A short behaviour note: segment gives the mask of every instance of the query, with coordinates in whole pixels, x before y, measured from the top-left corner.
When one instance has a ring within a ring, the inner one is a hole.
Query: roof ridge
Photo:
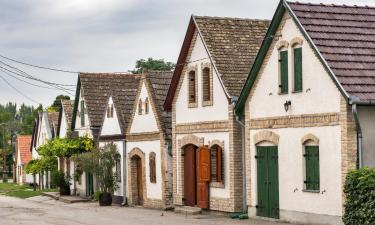
[[[263,22],[267,22],[271,20],[267,19],[262,19],[246,18],[232,17],[228,17],[222,16],[224,17],[218,16],[203,16],[193,15],[194,18],[211,19],[218,19],[216,20],[222,19],[233,20],[237,20],[241,21],[241,20],[246,21]]]
[[[315,3],[307,2],[309,3],[303,3],[298,1],[292,2],[294,1],[287,1],[288,4],[306,5],[313,6],[318,6],[333,7],[348,8],[352,8],[371,9],[375,9],[375,6],[370,6],[366,5],[362,6],[355,5],[337,4],[333,4]]]

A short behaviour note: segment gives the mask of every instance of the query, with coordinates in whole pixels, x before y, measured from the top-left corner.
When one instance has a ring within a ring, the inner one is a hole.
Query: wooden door
[[[196,150],[195,146],[191,145],[185,147],[184,152],[184,204],[188,206],[195,206],[196,204],[196,161],[195,163]]]
[[[90,173],[86,173],[86,196],[88,197],[93,195],[94,194],[93,181],[93,175]]]
[[[138,158],[136,164],[137,162],[137,184],[138,200],[139,205],[143,205],[143,178],[142,180],[143,175],[142,166],[142,162],[140,158]]]
[[[257,195],[258,199],[257,210],[257,216],[274,218],[279,219],[279,196],[278,173],[278,153],[277,146],[257,146],[257,157],[256,155],[257,163]]]
[[[209,184],[211,175],[210,172],[210,149],[204,146],[205,147],[202,147],[198,148],[197,153],[197,206],[201,208],[208,209],[209,207]]]

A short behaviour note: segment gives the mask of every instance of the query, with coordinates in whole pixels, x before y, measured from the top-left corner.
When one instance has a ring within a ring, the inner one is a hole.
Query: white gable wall
[[[65,137],[68,129],[67,120],[65,113],[65,111],[63,107],[62,110],[62,114],[60,124],[59,137],[61,138]]]
[[[150,98],[144,81],[142,81],[142,85],[139,97],[136,101],[136,105],[137,105],[135,112],[133,112],[134,115],[130,130],[130,133],[136,133],[153,132],[157,132],[159,131],[156,120],[155,112],[154,112],[150,102],[151,96]],[[144,105],[146,97],[147,98],[149,99],[149,113],[145,115],[145,109]],[[141,115],[138,114],[138,103],[141,98],[142,102],[142,106],[143,110]]]
[[[194,108],[188,108],[188,79],[185,73],[181,75],[182,83],[180,90],[176,94],[175,98],[176,98],[175,108],[176,114],[176,123],[191,123],[203,121],[228,120],[228,100],[219,79],[217,74],[212,65],[210,70],[213,70],[213,106],[202,106],[202,100],[203,96],[202,91],[202,71],[201,64],[210,62],[208,54],[205,48],[202,40],[199,35],[198,35],[195,43],[193,47],[190,59],[188,57],[187,61],[191,62],[186,65],[187,68],[197,66],[198,68],[196,76],[198,83],[197,89],[198,97],[198,107]],[[189,71],[185,72],[188,73]]]
[[[103,124],[101,130],[101,135],[111,135],[120,134],[122,133],[117,115],[117,113],[115,105],[113,105],[113,116],[112,118],[108,118],[107,115],[107,111],[105,112],[105,116]],[[108,101],[108,104],[114,104],[113,101],[112,97],[110,97]]]
[[[88,111],[87,105],[85,101],[85,115],[84,113],[85,121],[85,126],[81,126],[81,120],[80,116],[81,106],[81,101],[84,100],[84,97],[83,97],[81,92],[80,91],[79,100],[75,122],[75,131],[78,131],[79,136],[83,136],[87,135],[90,137],[92,137],[90,127],[89,119],[87,111]]]

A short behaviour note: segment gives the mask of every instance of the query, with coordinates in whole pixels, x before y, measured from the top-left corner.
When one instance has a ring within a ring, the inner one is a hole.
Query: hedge
[[[361,169],[352,171],[347,174],[345,183],[344,187],[344,191],[346,195],[345,210],[343,218],[344,225],[375,225],[375,169],[363,168]]]

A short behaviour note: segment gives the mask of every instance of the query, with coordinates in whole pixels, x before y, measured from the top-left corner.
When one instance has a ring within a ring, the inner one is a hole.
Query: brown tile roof
[[[91,127],[101,127],[104,119],[107,102],[109,97],[112,96],[117,111],[119,115],[119,120],[123,131],[126,129],[127,123],[131,115],[134,102],[136,96],[137,88],[139,83],[140,75],[120,73],[80,73],[79,77],[81,84],[90,122]]]
[[[268,28],[270,22],[267,20],[245,19],[234,18],[208,17],[194,16],[195,20],[211,55],[226,88],[231,96],[239,96],[262,42]]]
[[[68,129],[71,125],[71,124],[73,113],[74,100],[62,100],[61,105],[62,103],[62,108],[64,109],[67,125]]]
[[[18,160],[18,150],[20,154],[21,164],[26,164],[30,161],[32,156],[30,151],[31,145],[32,136],[30,135],[19,135],[21,136],[17,136],[17,149],[16,147],[17,153],[16,157]]]
[[[375,7],[365,7],[338,5],[308,4],[288,2],[288,4],[324,58],[346,92],[351,96],[355,96],[362,100],[371,100],[375,99]]]
[[[163,128],[166,135],[169,139],[171,138],[172,128],[171,112],[164,111],[163,105],[167,95],[170,84],[172,79],[173,73],[172,71],[149,71],[145,75],[151,85],[152,90],[151,91],[152,96],[158,111],[161,118]]]

